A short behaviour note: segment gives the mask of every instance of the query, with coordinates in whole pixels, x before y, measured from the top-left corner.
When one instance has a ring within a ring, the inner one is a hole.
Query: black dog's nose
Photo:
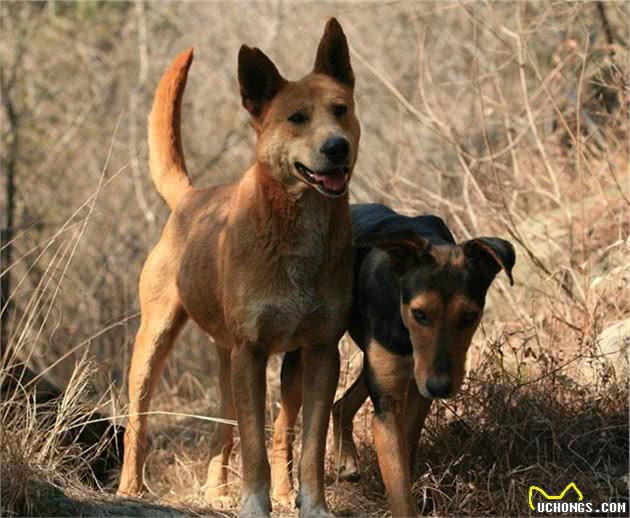
[[[337,136],[327,139],[320,149],[320,152],[324,154],[333,164],[340,164],[346,161],[350,149],[350,145],[347,139]]]
[[[427,379],[426,386],[427,390],[432,397],[441,398],[447,397],[451,393],[452,389],[452,383],[450,377],[446,376],[440,376],[436,377]]]

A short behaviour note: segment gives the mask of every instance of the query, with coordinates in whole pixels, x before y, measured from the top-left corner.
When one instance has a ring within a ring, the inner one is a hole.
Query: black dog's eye
[[[348,109],[349,108],[345,105],[340,104],[338,105],[334,105],[333,108],[333,113],[336,117],[340,117],[346,114]]]
[[[289,116],[287,120],[293,124],[295,125],[299,125],[303,124],[308,120],[307,116],[300,112],[297,112]]]
[[[476,312],[468,312],[463,315],[461,322],[463,326],[467,327],[475,323],[480,313]]]
[[[429,317],[426,312],[423,311],[418,309],[413,309],[412,312],[414,319],[420,324],[426,326],[426,325],[430,325],[431,322]]]

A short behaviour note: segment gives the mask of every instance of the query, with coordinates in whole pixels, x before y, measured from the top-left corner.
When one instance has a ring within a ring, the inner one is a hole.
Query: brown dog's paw
[[[291,489],[280,488],[276,489],[274,488],[272,492],[272,500],[280,505],[284,507],[293,508],[295,503],[296,496],[296,492]]]
[[[241,502],[241,508],[238,514],[239,518],[260,518],[269,517],[271,512],[271,502],[269,498],[268,488],[257,493],[251,493],[242,495]]]
[[[144,485],[140,482],[134,481],[132,482],[121,482],[117,490],[116,495],[120,497],[135,498],[139,498],[144,494],[145,490]]]
[[[213,510],[228,510],[236,508],[236,502],[235,498],[229,495],[220,495],[218,496],[210,497],[206,497],[206,500]]]
[[[336,515],[325,508],[326,507],[319,506],[315,507],[310,507],[305,509],[300,507],[299,518],[335,518]]]
[[[236,499],[231,495],[227,494],[227,490],[225,485],[215,486],[209,486],[207,483],[204,493],[204,498],[208,505],[217,510],[224,510],[236,508]]]
[[[327,506],[325,501],[311,499],[307,494],[300,492],[296,499],[296,505],[299,509],[299,518],[335,518],[335,514],[330,511]]]

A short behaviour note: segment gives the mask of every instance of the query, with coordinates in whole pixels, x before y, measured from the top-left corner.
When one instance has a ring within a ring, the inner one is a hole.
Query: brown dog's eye
[[[476,312],[468,312],[463,315],[461,322],[464,327],[466,327],[470,326],[475,323],[480,313]]]
[[[430,325],[431,321],[429,317],[426,312],[423,311],[418,309],[412,309],[412,314],[414,318],[420,325],[424,325],[425,326]]]
[[[308,120],[307,116],[300,112],[297,112],[289,116],[287,120],[293,124],[295,125],[299,125],[304,124]]]
[[[333,112],[336,117],[340,117],[346,114],[347,112],[348,107],[345,105],[334,105],[333,110]]]

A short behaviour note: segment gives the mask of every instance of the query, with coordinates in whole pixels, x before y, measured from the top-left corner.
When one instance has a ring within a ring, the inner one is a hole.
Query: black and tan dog
[[[357,250],[350,335],[364,352],[364,368],[360,376],[341,399],[335,403],[333,411],[336,444],[335,452],[342,478],[358,478],[357,456],[352,436],[352,419],[369,394],[374,405],[373,433],[380,468],[386,489],[390,508],[394,516],[413,516],[418,513],[411,492],[411,471],[422,426],[433,399],[453,397],[464,379],[467,351],[482,316],[487,291],[497,273],[503,268],[512,282],[511,272],[515,261],[514,247],[508,242],[498,238],[479,238],[456,244],[452,234],[441,219],[433,216],[405,217],[382,205],[366,204],[352,206],[352,219]],[[285,427],[295,422],[297,404],[291,386],[299,377],[298,352],[285,355],[282,377],[283,406],[274,431],[275,459],[291,457],[282,452],[290,451],[290,437]],[[273,473],[282,469],[279,462]]]
[[[233,418],[236,413],[240,435],[243,468],[241,516],[267,516],[270,511],[270,470],[265,447],[265,371],[269,354],[300,349],[307,365],[303,379],[305,435],[300,466],[300,511],[302,516],[328,516],[324,492],[324,458],[326,434],[339,371],[338,341],[347,328],[350,316],[353,254],[347,188],[357,156],[360,130],[353,103],[354,78],[346,38],[337,20],[331,19],[318,46],[313,72],[296,82],[285,81],[269,58],[256,48],[241,47],[238,59],[238,75],[243,106],[250,112],[257,135],[256,162],[237,183],[202,189],[193,188],[186,171],[180,136],[180,108],[192,52],[184,52],[176,59],[159,83],[149,123],[150,168],[155,185],[172,211],[161,238],[144,265],[140,280],[141,323],[135,342],[129,377],[130,417],[125,436],[125,456],[118,494],[133,495],[143,492],[142,471],[145,458],[147,411],[158,378],[176,337],[189,317],[215,340],[219,355],[223,418]],[[227,465],[232,445],[232,426],[220,424],[212,442],[206,497],[214,505],[224,505],[227,500]]]

